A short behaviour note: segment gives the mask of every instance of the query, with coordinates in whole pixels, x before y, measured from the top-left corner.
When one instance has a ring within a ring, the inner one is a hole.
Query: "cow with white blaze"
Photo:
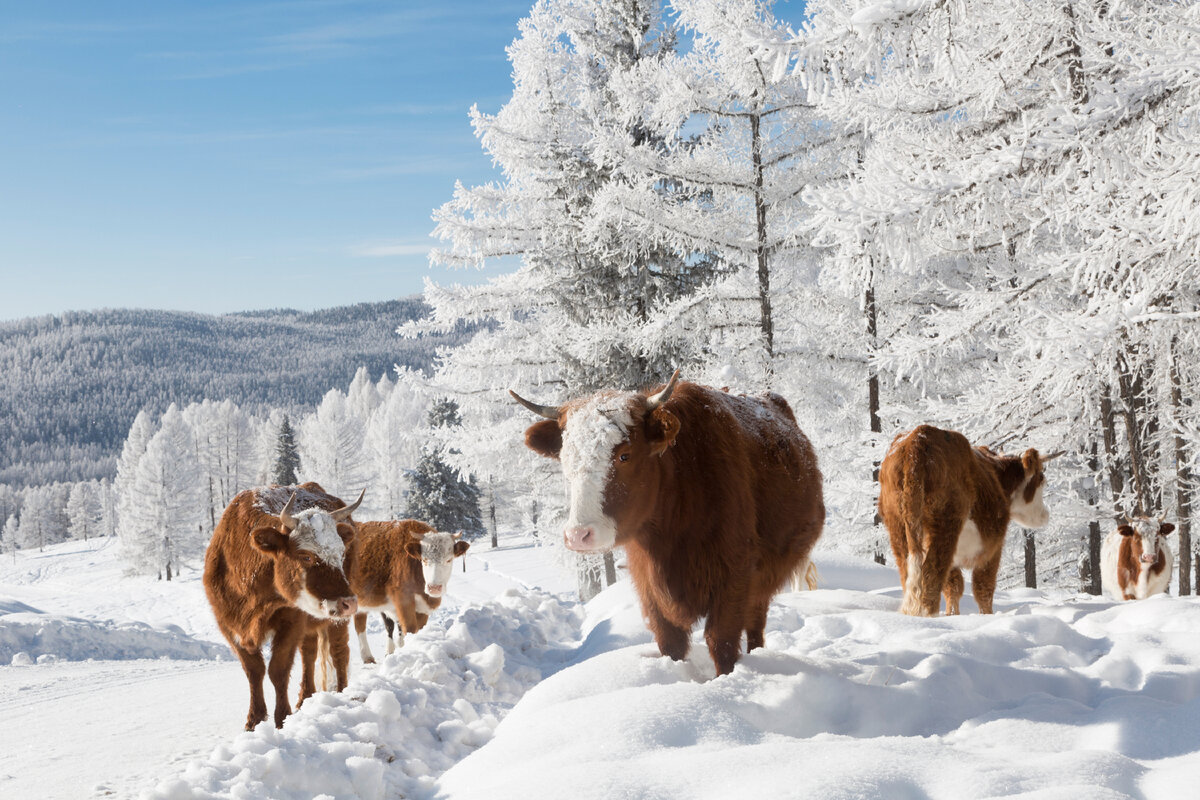
[[[350,576],[350,584],[359,600],[359,612],[354,618],[363,663],[374,663],[365,632],[368,612],[377,611],[384,615],[389,635],[388,654],[403,643],[404,635],[417,632],[424,626],[433,610],[440,606],[453,572],[454,559],[464,555],[469,546],[460,533],[440,532],[425,522],[410,520],[359,523],[356,543],[357,555]],[[393,621],[400,625],[393,637]]]
[[[662,653],[678,661],[687,655],[692,624],[706,616],[705,636],[718,676],[731,672],[739,656],[743,630],[750,650],[762,646],[769,602],[808,557],[825,521],[821,477],[812,446],[798,427],[786,400],[774,394],[748,398],[687,382],[678,382],[678,371],[668,384],[652,392],[602,391],[555,407],[538,405],[511,393],[522,405],[547,419],[526,429],[526,446],[561,463],[568,490],[568,516],[563,534],[568,549],[595,554],[622,545],[649,626]]]
[[[1049,512],[1044,503],[1045,464],[1062,452],[1043,457],[1031,447],[1021,455],[999,455],[982,446],[972,448],[963,434],[923,424],[895,438],[880,466],[878,509],[887,529],[904,591],[900,612],[918,616],[936,616],[944,592],[947,614],[957,614],[965,585],[961,569],[972,569],[972,591],[981,613],[991,614],[997,574],[1010,518],[1029,528],[1040,528],[1049,522]]]
[[[1117,600],[1144,599],[1152,595],[1167,592],[1171,578],[1174,558],[1166,537],[1176,528],[1173,524],[1161,520],[1139,517],[1127,520],[1105,539],[1101,556],[1101,576],[1103,589]]]
[[[219,628],[241,663],[250,686],[251,698],[245,728],[251,729],[268,716],[261,682],[268,673],[275,692],[274,722],[278,728],[292,711],[287,696],[289,677],[297,648],[304,643],[305,655],[299,704],[316,690],[312,668],[318,630],[331,623],[344,627],[357,610],[357,602],[346,578],[353,565],[355,525],[351,515],[363,498],[348,506],[313,482],[296,487],[271,487],[242,491],[233,499],[221,517],[206,553],[203,582]],[[270,666],[265,664],[261,649],[269,642],[271,651]],[[345,685],[344,657],[339,669],[339,689]]]

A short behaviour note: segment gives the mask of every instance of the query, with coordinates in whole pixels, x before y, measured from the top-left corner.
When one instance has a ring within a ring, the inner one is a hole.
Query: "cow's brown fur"
[[[362,608],[388,607],[394,611],[390,616],[399,623],[404,634],[415,633],[423,628],[429,617],[416,609],[415,598],[418,593],[430,610],[437,610],[443,597],[427,595],[422,566],[419,534],[436,533],[436,528],[417,520],[408,519],[396,521],[380,521],[362,522],[358,526],[355,564],[348,577]],[[366,612],[355,615],[355,629],[360,634],[366,632]],[[464,541],[457,541],[454,548],[454,556],[462,556],[470,546]]]
[[[268,716],[261,682],[267,673],[275,690],[274,722],[278,728],[291,711],[286,692],[296,650],[303,645],[304,666],[298,706],[314,692],[313,659],[316,653],[316,633],[323,625],[346,627],[345,620],[318,620],[293,604],[303,587],[322,601],[350,597],[350,589],[342,574],[325,566],[305,567],[291,549],[272,555],[257,547],[254,539],[260,530],[288,534],[278,518],[260,508],[259,488],[240,492],[230,503],[220,519],[206,553],[203,583],[218,625],[242,665],[250,685],[251,698],[246,723],[248,731]],[[312,482],[301,485],[294,514],[315,506],[331,512],[347,505]],[[347,546],[342,570],[349,572],[354,561],[354,522],[351,518],[337,526]],[[344,688],[349,649],[340,662],[339,688]],[[269,638],[271,646],[270,666],[266,667],[261,650]]]
[[[938,614],[940,595],[945,594],[947,614],[957,614],[965,586],[961,568],[971,568],[973,593],[981,613],[991,613],[997,575],[1014,494],[1023,488],[1023,501],[1031,503],[1044,478],[1038,451],[1030,449],[1021,456],[999,456],[985,447],[972,448],[963,434],[923,425],[896,437],[880,467],[879,510],[888,531],[905,596],[902,612],[930,616]],[[955,560],[960,535],[969,520],[977,528],[982,549],[972,558]],[[911,556],[920,575],[909,576]]]
[[[663,654],[679,661],[687,655],[692,624],[706,616],[705,637],[718,675],[731,672],[739,656],[742,631],[746,632],[748,650],[762,646],[769,602],[807,557],[821,533],[824,520],[821,477],[812,445],[800,430],[785,399],[772,393],[756,399],[682,381],[662,406],[648,411],[648,391],[631,396],[632,421],[627,440],[614,449],[603,499],[604,513],[616,521],[616,544],[626,548],[628,566],[649,625]],[[563,405],[558,419],[536,423],[527,430],[526,443],[537,452],[557,459],[569,416],[589,399],[585,398]]]

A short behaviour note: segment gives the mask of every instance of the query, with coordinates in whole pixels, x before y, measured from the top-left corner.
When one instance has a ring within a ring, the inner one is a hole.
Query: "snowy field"
[[[895,570],[831,554],[820,554],[821,590],[781,595],[771,609],[766,649],[744,656],[733,673],[717,679],[698,630],[690,658],[679,664],[658,656],[627,582],[616,585],[584,607],[568,599],[569,584],[543,549],[522,542],[494,551],[477,543],[450,584],[448,604],[400,652],[366,668],[352,654],[350,687],[341,695],[317,694],[278,731],[268,725],[240,733],[247,701],[245,679],[220,642],[194,572],[168,584],[121,576],[113,544],[101,540],[6,556],[0,564],[0,664],[0,707],[0,797],[283,798],[721,798],[754,796],[770,798],[1178,798],[1192,796],[1200,769],[1200,600],[1165,597],[1125,604],[1062,593],[1022,590],[999,593],[996,616],[980,617],[967,597],[962,618],[917,619],[900,616]],[[373,618],[371,636],[377,656],[383,653],[382,628]]]

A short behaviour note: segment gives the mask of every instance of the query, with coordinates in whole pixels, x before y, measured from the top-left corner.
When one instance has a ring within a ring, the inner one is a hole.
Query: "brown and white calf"
[[[425,625],[431,613],[440,606],[452,574],[454,559],[466,553],[470,544],[462,540],[461,533],[438,532],[432,526],[416,520],[359,523],[355,563],[350,575],[350,583],[358,598],[359,612],[354,619],[363,663],[375,663],[365,633],[368,612],[377,611],[384,615],[385,621],[398,623],[393,636],[393,627],[389,625],[388,654],[403,643],[404,635],[417,632]]]
[[[203,583],[219,628],[242,665],[252,693],[245,727],[250,730],[267,716],[262,682],[267,673],[275,690],[274,722],[278,728],[291,711],[287,696],[289,677],[297,648],[303,643],[305,660],[298,705],[315,691],[310,649],[314,656],[318,629],[333,623],[344,629],[358,607],[346,576],[353,564],[354,523],[350,515],[363,499],[349,506],[311,482],[297,487],[274,487],[246,490],[235,496],[221,517],[206,553]],[[268,669],[261,649],[269,642],[272,653]],[[344,687],[345,663],[339,673],[339,689]]]
[[[821,477],[812,445],[800,430],[786,401],[775,393],[751,398],[679,380],[677,372],[666,386],[645,392],[602,391],[554,407],[537,405],[512,394],[523,405],[546,419],[527,428],[525,444],[540,454],[559,460],[567,482],[568,514],[563,535],[567,548],[591,554],[624,545],[631,575],[647,621],[662,654],[679,661],[687,655],[693,623],[706,616],[705,636],[718,676],[731,672],[740,654],[742,632],[746,633],[748,651],[762,646],[769,602],[807,559],[824,523]]]
[[[1174,558],[1166,538],[1176,528],[1173,524],[1143,517],[1127,521],[1106,537],[1101,554],[1101,576],[1103,589],[1117,600],[1144,599],[1154,594],[1167,592],[1171,578]]]
[[[972,447],[961,433],[923,425],[895,438],[880,467],[879,511],[887,528],[903,588],[902,613],[929,617],[939,613],[940,595],[945,594],[947,614],[957,614],[964,586],[961,569],[972,569],[972,590],[981,613],[992,614],[994,591],[1009,519],[1030,528],[1041,528],[1049,522],[1049,512],[1044,503],[1044,464],[1062,453],[1042,457],[1032,447],[1020,456],[999,456],[986,447]]]

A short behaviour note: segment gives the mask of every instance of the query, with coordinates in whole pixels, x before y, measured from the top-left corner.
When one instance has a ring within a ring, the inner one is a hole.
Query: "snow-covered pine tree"
[[[406,504],[406,496],[409,490],[409,473],[421,458],[429,400],[422,387],[423,380],[419,374],[401,368],[394,385],[381,385],[377,390],[383,399],[368,421],[365,443],[373,459],[375,480],[370,484],[364,504],[370,511],[371,519],[397,519],[402,517]]]
[[[85,481],[74,484],[71,489],[67,505],[67,512],[69,520],[69,531],[71,538],[86,540],[101,534],[104,512],[99,481]]]
[[[0,531],[0,553],[6,552],[12,554],[14,559],[16,550],[19,549],[18,536],[19,521],[16,514],[9,514],[6,519],[3,527]]]
[[[133,483],[137,465],[144,453],[148,444],[156,429],[156,422],[150,413],[144,407],[136,415],[123,445],[121,454],[118,460],[116,477],[113,482],[113,492],[116,499],[116,523],[118,532],[125,515],[132,512],[124,503],[132,499],[131,488]]]
[[[301,480],[318,482],[326,492],[338,497],[353,499],[374,480],[374,469],[364,444],[366,423],[350,405],[346,395],[335,387],[327,393],[314,413],[304,416],[299,426],[299,449],[303,466]]]
[[[172,578],[182,566],[199,558],[210,534],[207,500],[191,431],[177,406],[173,403],[163,416],[160,429],[149,441],[142,458],[138,461],[133,480],[122,503],[123,511],[120,530],[123,558],[130,572]]]
[[[278,426],[274,441],[274,454],[272,471],[270,477],[270,482],[277,485],[297,485],[301,461],[295,439],[295,434],[287,414],[284,414]]]
[[[445,447],[436,437],[437,430],[457,427],[462,424],[457,405],[451,400],[443,398],[433,402],[428,413],[428,426],[433,435],[427,443],[422,456],[410,477],[410,488],[405,516],[423,521],[442,531],[462,531],[467,538],[473,539],[485,532],[479,506],[479,491],[472,478],[463,479],[442,457]]]
[[[65,541],[69,538],[69,520],[66,510],[71,488],[70,484],[54,483],[29,488],[25,493],[15,538],[20,548],[27,549],[35,547],[42,551],[46,546]]]

